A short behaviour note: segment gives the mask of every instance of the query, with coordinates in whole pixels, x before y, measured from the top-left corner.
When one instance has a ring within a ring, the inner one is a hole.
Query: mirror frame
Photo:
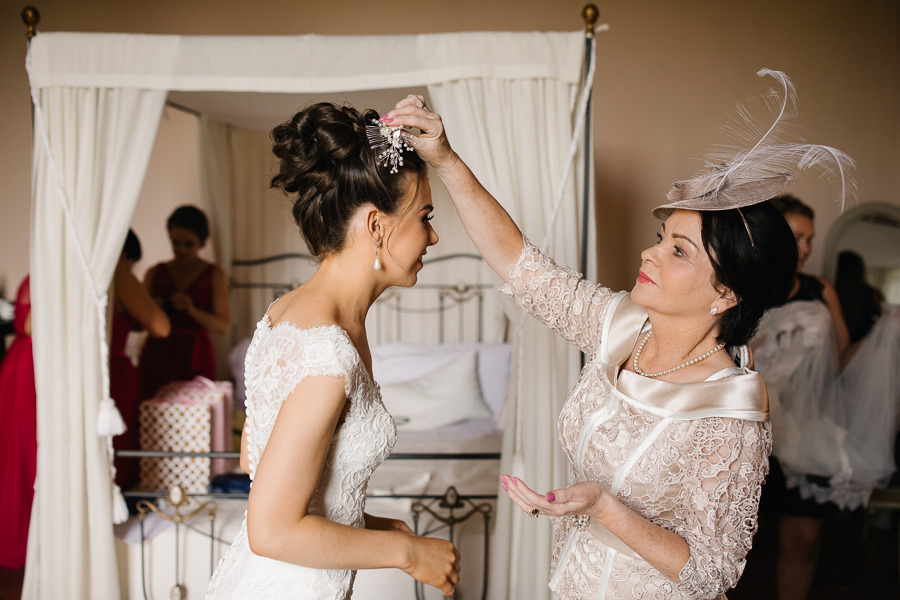
[[[829,229],[826,239],[823,274],[829,281],[834,281],[836,265],[836,246],[838,241],[847,230],[865,217],[878,217],[900,223],[900,206],[880,201],[874,201],[859,204],[855,210],[848,211],[836,219]]]

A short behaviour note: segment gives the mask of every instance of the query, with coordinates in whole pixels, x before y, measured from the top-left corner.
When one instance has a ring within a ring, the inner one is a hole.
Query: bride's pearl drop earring
[[[383,243],[380,240],[375,242],[375,253],[374,270],[378,271],[381,270],[381,263],[379,255],[379,249]]]

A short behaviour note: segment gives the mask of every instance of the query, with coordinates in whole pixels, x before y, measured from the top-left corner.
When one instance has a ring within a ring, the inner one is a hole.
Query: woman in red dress
[[[37,454],[36,427],[36,397],[31,332],[31,313],[29,277],[25,277],[16,294],[14,322],[15,337],[0,366],[0,491],[0,567],[15,570],[24,567],[33,496]]]
[[[209,332],[222,333],[227,331],[230,321],[230,308],[225,274],[219,267],[200,258],[199,253],[209,235],[208,221],[204,213],[194,206],[182,206],[175,210],[166,223],[173,249],[174,259],[155,265],[146,274],[144,284],[150,294],[168,315],[172,326],[171,334],[167,338],[147,340],[140,356],[138,368],[141,399],[153,397],[161,386],[172,381],[184,381],[199,375],[215,380],[215,362]]]
[[[169,335],[171,328],[169,320],[162,308],[156,304],[145,288],[132,272],[133,265],[140,260],[142,253],[140,242],[134,232],[129,230],[113,279],[114,307],[111,330],[110,355],[110,397],[114,400],[126,426],[126,432],[113,438],[114,450],[139,450],[139,392],[137,370],[131,360],[126,354],[126,345],[129,332],[134,329],[145,329],[151,338],[163,338]],[[137,483],[138,463],[134,458],[115,458],[116,482],[123,491]]]

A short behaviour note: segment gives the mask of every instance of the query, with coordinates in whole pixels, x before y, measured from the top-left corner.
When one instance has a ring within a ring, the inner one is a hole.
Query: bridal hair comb
[[[372,125],[366,126],[366,134],[371,148],[381,151],[378,156],[378,161],[385,167],[390,166],[390,173],[395,174],[403,164],[402,152],[413,150],[402,135],[402,127],[389,125],[383,121],[372,119]]]
[[[747,105],[738,104],[736,116],[722,130],[739,145],[719,145],[705,157],[703,169],[692,178],[674,183],[666,195],[669,203],[654,208],[651,213],[658,218],[665,219],[676,209],[707,211],[735,209],[763,202],[784,193],[793,182],[796,171],[812,168],[822,169],[824,175],[841,181],[839,199],[842,210],[847,200],[855,197],[855,184],[851,172],[855,164],[852,158],[833,147],[807,143],[797,136],[791,134],[792,120],[796,115],[796,92],[790,79],[783,72],[761,68],[757,76],[771,76],[781,84],[781,91],[771,88],[765,96],[766,113],[776,112],[775,120],[755,116]]]

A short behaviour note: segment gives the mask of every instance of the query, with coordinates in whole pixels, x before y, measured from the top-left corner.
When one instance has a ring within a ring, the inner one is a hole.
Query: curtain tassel
[[[114,436],[119,435],[125,432],[127,428],[118,409],[112,399],[107,396],[100,404],[98,415],[97,430],[99,436]]]
[[[117,484],[113,484],[112,488],[113,494],[112,502],[113,522],[115,524],[120,524],[126,521],[129,517],[128,507],[120,488]]]

